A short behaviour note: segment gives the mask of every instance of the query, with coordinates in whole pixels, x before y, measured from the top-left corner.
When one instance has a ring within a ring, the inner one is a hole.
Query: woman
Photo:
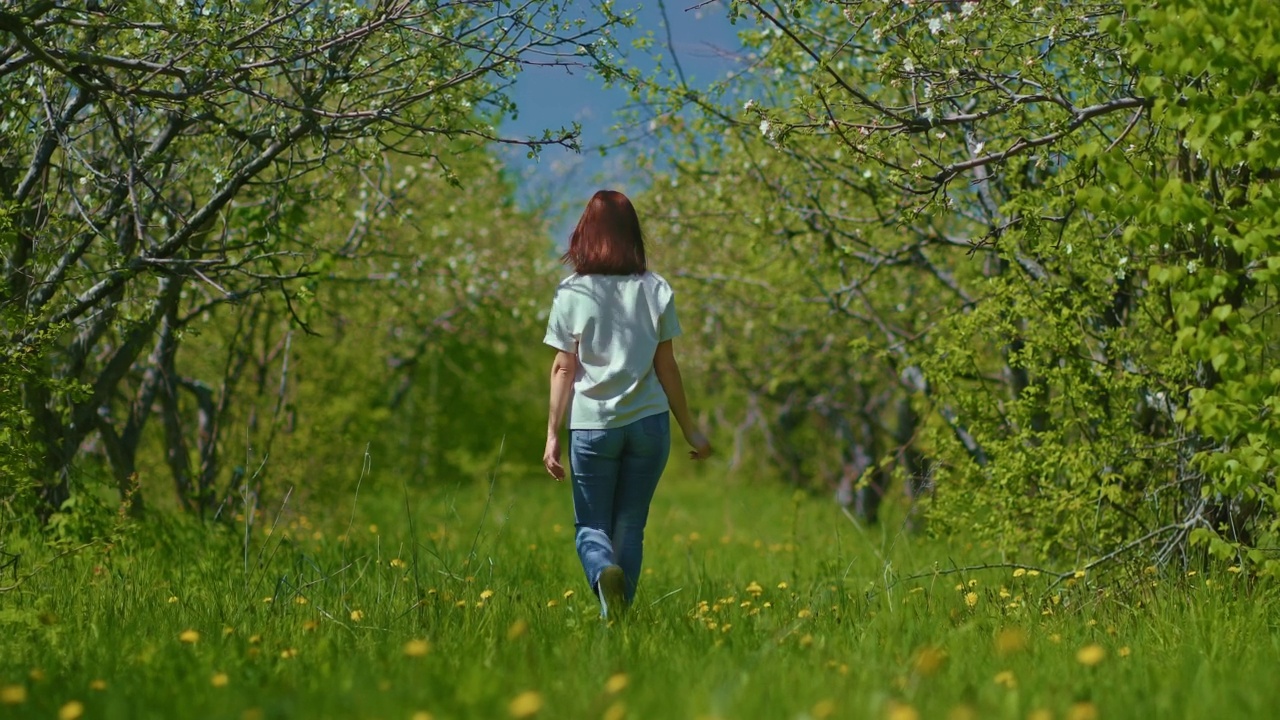
[[[669,415],[673,414],[691,448],[690,457],[698,461],[711,455],[711,445],[691,419],[671,341],[681,333],[670,286],[661,276],[647,270],[639,221],[631,202],[620,192],[601,190],[591,197],[562,260],[576,271],[557,288],[544,342],[558,351],[551,369],[550,407],[544,466],[557,481],[565,478],[558,432],[569,409],[570,453],[577,550],[589,583],[600,598],[604,617],[621,614],[634,597],[640,574],[644,530],[651,500],[670,450]]]

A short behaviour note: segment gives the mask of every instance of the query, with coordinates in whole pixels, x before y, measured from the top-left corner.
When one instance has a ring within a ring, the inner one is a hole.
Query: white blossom
[[[977,9],[977,3],[970,1],[962,4],[960,12],[962,17],[970,17]]]
[[[915,66],[912,58],[908,57],[903,61],[902,66],[903,70],[908,73],[911,73],[915,71]]]
[[[1198,268],[1198,264],[1196,260],[1191,260],[1187,262],[1186,269],[1189,274],[1195,274]]]
[[[928,26],[931,33],[935,35],[940,33],[943,28],[943,24],[941,18],[934,18],[929,21]]]
[[[743,107],[743,111],[750,111],[754,106],[755,108],[756,103],[753,99],[749,99],[744,103]]]
[[[770,122],[766,118],[759,123],[759,129],[762,135],[769,137],[770,135],[771,126]]]

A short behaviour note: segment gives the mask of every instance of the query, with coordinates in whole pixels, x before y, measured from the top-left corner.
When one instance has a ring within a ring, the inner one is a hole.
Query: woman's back
[[[562,281],[556,291],[545,342],[560,350],[576,354],[578,359],[570,421],[571,429],[597,429],[619,427],[651,415],[667,412],[669,408],[667,397],[653,370],[653,359],[659,343],[672,339],[681,333],[670,285],[658,273],[646,272],[635,275],[576,274]]]

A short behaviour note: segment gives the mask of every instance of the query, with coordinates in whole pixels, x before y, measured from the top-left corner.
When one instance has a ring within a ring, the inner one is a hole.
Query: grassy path
[[[899,574],[992,559],[963,543],[906,537],[884,528],[858,529],[830,503],[770,486],[718,485],[709,480],[667,478],[652,511],[640,600],[626,623],[604,626],[575,561],[567,487],[536,481],[462,486],[414,496],[411,529],[400,488],[365,486],[353,518],[351,503],[292,503],[269,534],[275,511],[255,521],[246,557],[242,525],[230,532],[179,524],[129,533],[106,552],[100,545],[61,561],[0,598],[0,718],[26,718],[443,718],[917,718],[1268,717],[1280,704],[1280,607],[1273,592],[1246,593],[1237,575],[1135,578],[1124,593],[1096,590],[1088,577],[1051,589],[1045,576],[1002,569],[893,582]],[[7,549],[36,557],[45,552],[10,536]]]

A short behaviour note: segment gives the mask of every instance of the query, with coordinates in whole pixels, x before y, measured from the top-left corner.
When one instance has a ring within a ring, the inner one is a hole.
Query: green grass
[[[477,483],[413,494],[407,504],[400,487],[365,484],[357,503],[291,503],[256,517],[246,558],[243,522],[231,530],[175,521],[134,531],[109,548],[98,545],[58,561],[0,599],[0,698],[25,700],[0,706],[4,718],[55,718],[70,700],[80,702],[84,718],[389,718],[504,718],[522,693],[535,693],[543,718],[1025,718],[1044,710],[1054,717],[1266,717],[1279,705],[1280,611],[1273,591],[1247,590],[1238,575],[1142,578],[1100,589],[1090,577],[1051,588],[1050,578],[998,569],[897,581],[911,572],[991,560],[987,552],[962,542],[905,537],[892,526],[858,529],[826,499],[798,496],[773,485],[726,484],[672,475],[663,481],[651,515],[644,576],[637,605],[625,622],[604,625],[576,562],[568,487],[547,481]],[[49,551],[10,535],[7,550],[25,551],[24,568]],[[1077,652],[1095,644],[1105,656],[1095,665],[1080,663]]]

